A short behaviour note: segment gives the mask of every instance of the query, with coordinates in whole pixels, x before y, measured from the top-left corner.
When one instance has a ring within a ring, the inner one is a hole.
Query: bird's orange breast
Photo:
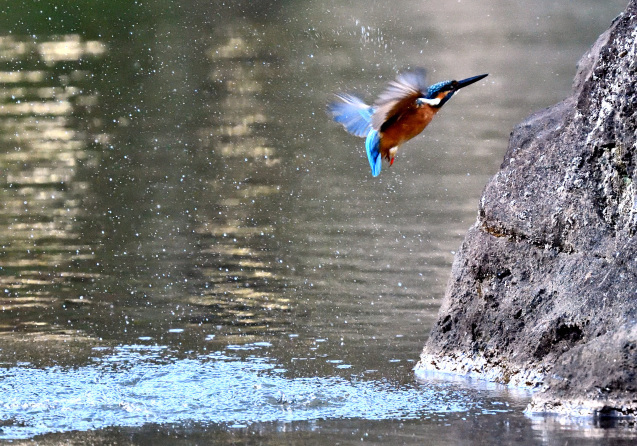
[[[438,109],[425,105],[421,107],[412,106],[408,109],[386,127],[382,126],[380,130],[380,150],[383,157],[389,160],[389,150],[420,134],[431,121]]]

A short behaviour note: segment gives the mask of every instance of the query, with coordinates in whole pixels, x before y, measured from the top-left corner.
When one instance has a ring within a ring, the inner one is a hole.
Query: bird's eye
[[[449,90],[456,90],[459,84],[456,80],[453,80],[449,86]]]

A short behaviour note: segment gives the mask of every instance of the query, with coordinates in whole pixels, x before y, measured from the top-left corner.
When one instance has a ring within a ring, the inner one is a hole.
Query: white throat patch
[[[418,101],[420,105],[426,104],[432,106],[432,107],[436,106],[440,104],[441,100],[440,98],[430,99],[422,98],[418,98]]]

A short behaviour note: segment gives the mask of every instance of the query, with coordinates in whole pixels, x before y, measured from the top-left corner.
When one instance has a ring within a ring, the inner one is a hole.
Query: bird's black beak
[[[475,76],[461,80],[460,80],[453,84],[453,90],[457,91],[458,90],[474,83],[488,76],[488,74],[480,74],[482,75]]]

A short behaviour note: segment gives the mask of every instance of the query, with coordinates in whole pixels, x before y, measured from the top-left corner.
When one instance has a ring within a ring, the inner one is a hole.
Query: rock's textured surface
[[[637,53],[637,0],[632,0],[626,9],[580,61],[571,98],[535,114],[514,129],[501,169],[485,187],[476,224],[471,228],[454,262],[452,275],[438,321],[426,345],[417,368],[475,374],[496,381],[526,384],[539,387],[530,410],[556,412],[637,415]]]

